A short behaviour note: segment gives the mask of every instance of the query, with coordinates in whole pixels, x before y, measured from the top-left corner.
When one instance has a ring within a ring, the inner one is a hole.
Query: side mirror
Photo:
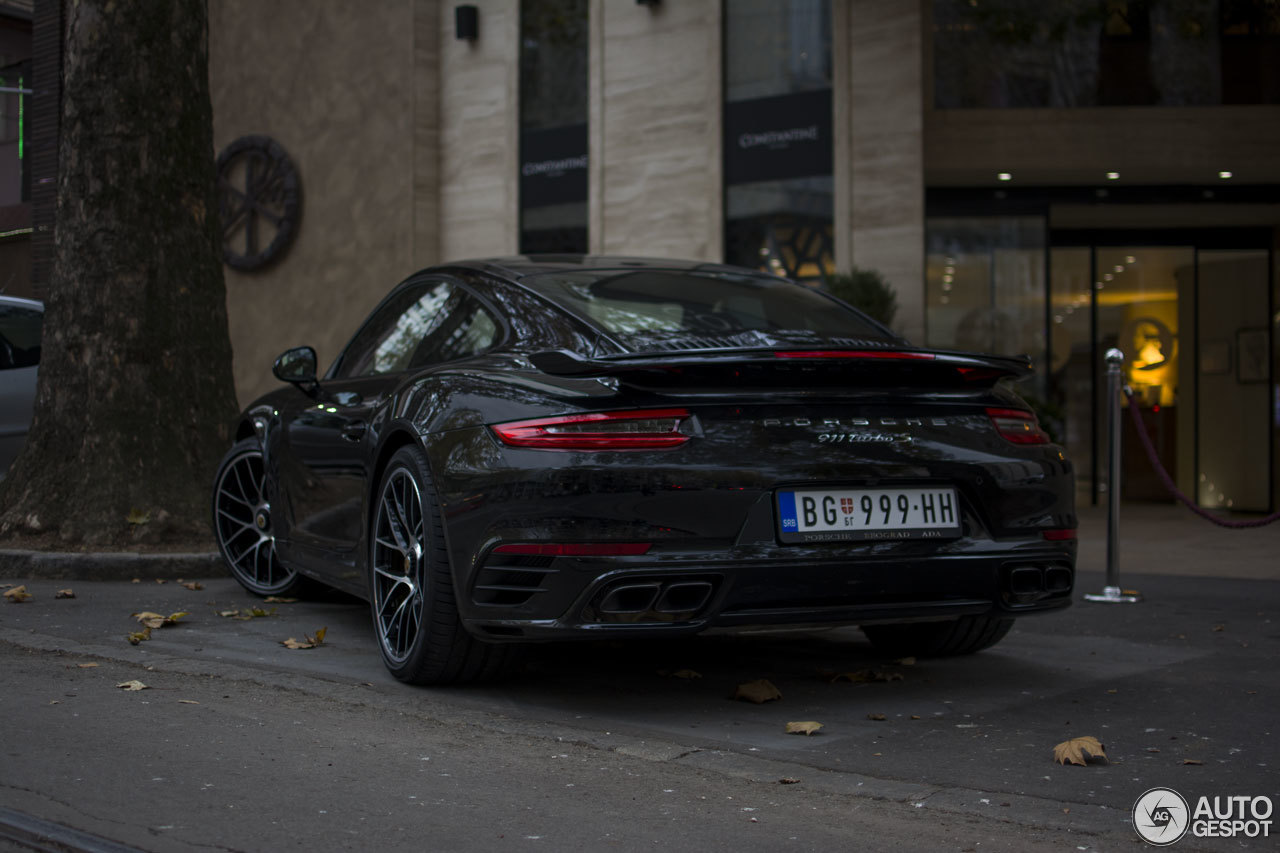
[[[316,383],[317,359],[315,350],[307,345],[290,349],[281,354],[274,362],[272,371],[274,376],[279,380],[296,385]]]

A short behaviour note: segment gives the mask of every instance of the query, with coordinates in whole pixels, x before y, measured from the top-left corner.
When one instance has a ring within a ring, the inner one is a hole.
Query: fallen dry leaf
[[[185,582],[179,581],[180,585],[189,590],[196,591],[203,590],[204,588],[203,584],[194,581],[192,582]]]
[[[131,583],[137,584],[141,582],[141,578],[132,578]]]
[[[1111,694],[1117,694],[1119,690],[1115,689],[1108,689],[1107,688],[1106,693]]]
[[[146,626],[142,631],[130,633],[126,635],[126,639],[133,645],[136,645],[143,641],[149,640],[152,628]]]
[[[180,699],[177,701],[181,704],[189,704],[196,705],[201,704],[195,700],[184,699]]]
[[[280,643],[290,650],[304,649],[311,649],[323,644],[325,635],[327,632],[327,626],[316,631],[315,635],[304,635],[304,639],[300,641],[292,637]]]
[[[121,688],[127,691],[138,691],[148,689],[148,686],[138,680],[130,680],[116,685],[117,688]]]
[[[78,668],[95,668],[99,666],[99,664],[95,662],[90,662],[86,663],[82,663],[78,664]]]
[[[155,578],[155,583],[160,584],[164,584],[168,582],[167,579],[159,578]]]
[[[823,728],[823,724],[815,721],[797,721],[786,723],[785,729],[788,734],[802,734],[809,736]]]
[[[74,591],[69,588],[58,590],[55,594],[55,599],[73,599],[76,597]]]
[[[747,701],[759,704],[774,700],[781,699],[782,695],[775,685],[765,678],[738,685],[733,698],[737,700]]]
[[[1065,741],[1055,746],[1053,752],[1055,761],[1064,765],[1068,763],[1082,766],[1086,766],[1090,758],[1106,760],[1104,746],[1094,736],[1082,736]]]
[[[294,603],[298,601],[297,598],[269,596],[263,600],[268,603]]]
[[[165,626],[174,624],[183,617],[189,614],[185,611],[176,612],[166,616],[153,612],[146,611],[132,614],[131,615],[139,622],[149,628],[158,628]]]
[[[778,784],[788,785],[800,783],[800,779],[793,777],[783,777],[778,780]]]
[[[126,516],[126,523],[133,525],[144,525],[150,522],[150,513],[132,508]]]
[[[922,719],[920,715],[916,715],[912,714],[914,715],[910,715],[910,719],[914,720],[918,720]]]
[[[865,716],[868,720],[877,721],[883,721],[887,720],[887,716],[882,713],[869,713]]]
[[[4,598],[8,600],[12,603],[21,603],[26,601],[33,597],[26,589],[25,584],[12,588],[4,592]]]
[[[671,673],[672,677],[686,680],[701,679],[703,676],[699,672],[689,669],[682,669]]]
[[[1194,759],[1184,759],[1182,762],[1183,765],[1190,765],[1199,766],[1203,765],[1203,761]]]
[[[1213,632],[1223,632],[1225,629],[1225,625],[1221,624],[1218,624],[1213,627]]]
[[[895,664],[905,666],[912,666],[916,664],[916,658],[912,656],[908,656],[894,661]]]

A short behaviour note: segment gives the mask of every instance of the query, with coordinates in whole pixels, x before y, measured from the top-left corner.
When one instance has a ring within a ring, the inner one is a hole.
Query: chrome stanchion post
[[[1106,561],[1106,578],[1104,590],[1099,594],[1085,594],[1084,599],[1090,601],[1116,603],[1130,603],[1142,601],[1141,594],[1134,590],[1122,590],[1119,581],[1119,526],[1121,479],[1122,373],[1124,355],[1119,349],[1113,348],[1106,351],[1105,360],[1107,365],[1108,481],[1108,511]]]

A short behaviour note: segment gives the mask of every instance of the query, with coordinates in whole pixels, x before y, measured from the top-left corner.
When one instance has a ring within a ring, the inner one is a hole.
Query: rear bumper
[[[1062,609],[1070,604],[1074,585],[1075,543],[1060,547],[1016,548],[992,553],[880,559],[865,556],[831,560],[743,559],[725,562],[668,553],[664,558],[551,559],[538,566],[518,565],[481,571],[465,611],[465,621],[473,634],[488,640],[530,641],[611,636],[653,636],[697,633],[708,630],[798,625],[856,625],[950,619],[968,615],[1000,614],[1009,618]],[[485,583],[505,576],[521,583]]]

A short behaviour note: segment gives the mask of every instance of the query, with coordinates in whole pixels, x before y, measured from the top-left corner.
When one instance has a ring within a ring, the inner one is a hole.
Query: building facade
[[[247,256],[287,234],[259,265],[228,266],[227,286],[237,385],[243,402],[272,386],[270,362],[286,345],[312,344],[327,362],[390,286],[422,266],[453,259],[537,251],[641,254],[744,263],[811,282],[855,266],[880,272],[897,292],[899,331],[923,345],[1031,354],[1038,373],[1023,389],[1076,461],[1084,500],[1096,499],[1103,456],[1104,352],[1119,346],[1144,430],[1181,489],[1207,507],[1265,512],[1280,503],[1280,282],[1275,261],[1280,212],[1280,13],[1268,0],[479,0],[385,0],[355,5],[334,0],[217,0],[209,5],[215,144],[241,200],[257,176],[260,208],[223,208],[228,243]],[[1167,500],[1126,419],[1126,498]],[[274,167],[230,158],[248,138],[271,139],[292,165],[287,203]]]

